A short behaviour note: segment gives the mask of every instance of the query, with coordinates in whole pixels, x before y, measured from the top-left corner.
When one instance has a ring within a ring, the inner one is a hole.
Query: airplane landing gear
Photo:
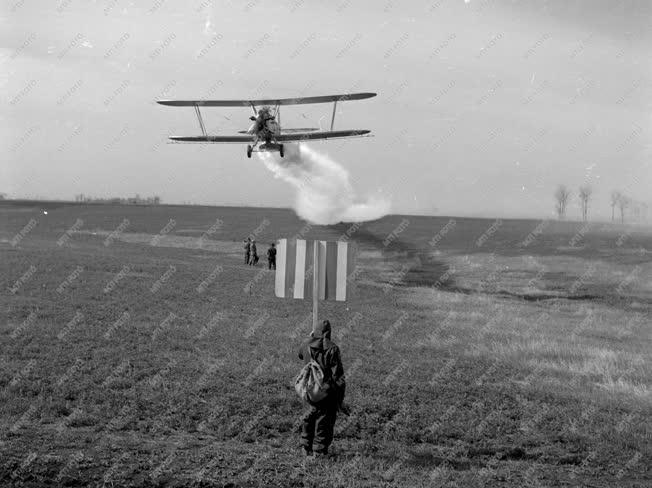
[[[247,145],[247,157],[250,158],[251,158],[253,149],[251,145]]]
[[[280,144],[279,147],[279,153],[281,158],[285,157],[284,156],[284,148],[283,144]]]

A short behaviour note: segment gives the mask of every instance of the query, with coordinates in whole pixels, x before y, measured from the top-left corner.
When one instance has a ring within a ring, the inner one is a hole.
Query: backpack
[[[330,392],[330,386],[326,380],[323,368],[315,359],[311,357],[311,361],[304,365],[295,380],[295,390],[301,399],[309,403],[316,403],[326,398]]]

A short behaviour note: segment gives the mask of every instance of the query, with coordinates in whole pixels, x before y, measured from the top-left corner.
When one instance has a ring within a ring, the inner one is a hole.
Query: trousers
[[[302,420],[301,444],[303,448],[309,451],[314,449],[314,452],[326,454],[333,439],[334,428],[336,420],[338,407],[337,402],[335,398],[327,398],[318,403],[310,405],[308,410]]]

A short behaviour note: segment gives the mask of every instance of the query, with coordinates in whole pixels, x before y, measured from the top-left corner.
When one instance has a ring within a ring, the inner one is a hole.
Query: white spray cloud
[[[390,202],[384,199],[371,197],[364,201],[357,201],[349,179],[349,172],[340,165],[326,156],[303,144],[285,144],[283,159],[277,153],[263,152],[258,153],[260,158],[268,169],[273,172],[276,178],[280,178],[295,187],[296,191],[294,209],[300,217],[314,224],[327,225],[342,222],[361,222],[378,219],[390,211]]]
[[[215,36],[217,33],[213,27],[212,18],[212,5],[211,3],[208,7],[205,21],[204,26],[204,34],[207,36]]]

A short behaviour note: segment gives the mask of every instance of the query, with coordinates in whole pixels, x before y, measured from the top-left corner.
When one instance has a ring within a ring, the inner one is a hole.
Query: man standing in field
[[[344,371],[338,346],[331,339],[331,328],[329,320],[323,320],[311,334],[310,339],[302,345],[298,355],[307,365],[313,358],[320,366],[324,373],[324,382],[329,385],[330,392],[326,398],[317,403],[310,404],[310,409],[302,419],[302,425],[301,444],[305,454],[309,456],[314,452],[318,456],[327,455],[329,447],[333,439],[334,427],[338,409],[342,409],[346,413],[342,404],[345,392],[345,382]]]
[[[276,255],[277,251],[273,242],[267,252],[268,265],[268,269],[272,269],[276,270]]]
[[[251,257],[249,263],[251,265],[256,265],[259,259],[257,252],[256,242],[254,238],[250,243]]]
[[[248,238],[244,240],[245,261],[245,264],[248,265],[250,261],[251,241],[251,240],[248,236]]]

